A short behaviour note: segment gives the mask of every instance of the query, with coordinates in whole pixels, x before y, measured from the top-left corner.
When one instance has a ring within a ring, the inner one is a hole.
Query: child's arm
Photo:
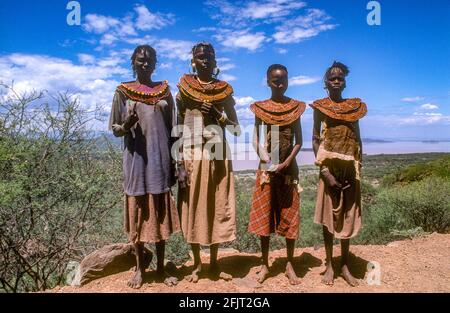
[[[128,133],[129,131],[139,119],[134,106],[130,109],[126,116],[125,120],[122,120],[122,116],[121,111],[122,108],[125,104],[125,100],[122,94],[118,91],[116,91],[113,101],[111,113],[110,117],[109,128],[113,133],[115,137],[121,137]]]
[[[295,143],[293,149],[290,154],[286,159],[286,160],[277,166],[276,172],[279,172],[288,167],[300,151],[302,144],[302,134],[300,118],[299,118],[298,122],[295,122],[294,127],[294,135]]]
[[[225,103],[224,108],[225,115],[223,115],[219,118],[219,122],[220,122],[227,126],[226,128],[235,136],[240,136],[241,132],[241,131],[237,115],[235,108],[235,103],[234,98],[230,97],[230,100]]]
[[[270,157],[266,149],[261,145],[260,144],[260,132],[261,120],[257,117],[255,115],[255,120],[253,136],[253,146],[258,156],[263,163],[269,163],[270,161]]]
[[[313,116],[313,129],[312,142],[314,154],[316,157],[319,148],[320,142],[320,136],[321,128],[322,116],[319,110],[314,109]]]
[[[317,158],[317,153],[319,148],[320,142],[321,122],[322,124],[323,117],[322,113],[314,108],[313,121],[314,119],[313,130],[313,136],[312,141],[314,154]],[[331,188],[340,189],[342,188],[342,184],[336,179],[326,166],[321,166],[320,170],[320,174],[323,178],[327,186]]]
[[[360,152],[359,159],[361,163],[362,161],[363,149],[362,140],[360,134],[360,132],[359,121],[356,121],[355,129],[358,142],[359,142]]]

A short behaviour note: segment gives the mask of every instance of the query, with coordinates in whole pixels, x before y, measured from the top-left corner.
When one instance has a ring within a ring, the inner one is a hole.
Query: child
[[[294,285],[300,282],[293,268],[293,258],[295,242],[298,236],[300,217],[299,211],[300,205],[299,193],[301,189],[298,183],[298,168],[295,157],[300,150],[302,143],[302,138],[300,118],[305,109],[305,103],[284,96],[288,86],[288,72],[285,66],[278,64],[272,64],[267,71],[267,83],[272,92],[271,99],[254,103],[249,107],[255,115],[255,134],[253,143],[261,160],[257,175],[251,210],[250,210],[248,231],[260,236],[262,253],[262,265],[259,271],[258,281],[262,283],[269,275],[268,259],[270,234],[276,233],[286,238],[287,256],[286,274],[290,283]],[[263,123],[266,127],[266,142],[264,147],[260,147],[260,127]]]
[[[210,147],[208,141],[218,139],[221,145],[227,150],[227,144],[223,132],[223,128],[228,125],[234,125],[236,130],[232,135],[238,135],[238,120],[234,106],[233,89],[227,82],[215,79],[219,71],[216,64],[215,50],[211,44],[202,42],[194,46],[192,50],[192,69],[195,74],[185,74],[180,80],[177,98],[178,116],[179,124],[183,125],[182,140],[182,157],[179,161],[178,177],[179,181],[178,205],[182,218],[182,231],[187,242],[191,244],[194,260],[194,268],[187,280],[194,283],[198,282],[203,270],[200,254],[200,245],[210,246],[210,272],[213,276],[228,280],[232,279],[231,275],[220,271],[217,259],[219,243],[229,242],[236,238],[235,201],[234,179],[231,161],[225,156],[212,157],[214,145]],[[211,137],[208,127],[219,127],[222,131],[222,135]],[[198,139],[191,140],[193,136]]]
[[[328,91],[329,97],[317,100],[310,106],[314,109],[313,144],[313,149],[316,156],[316,165],[320,166],[320,174],[314,222],[323,225],[323,233],[326,252],[326,269],[322,281],[326,285],[333,285],[334,273],[332,265],[333,236],[341,240],[341,274],[350,286],[357,286],[357,280],[353,277],[348,268],[349,244],[351,238],[356,236],[361,226],[361,205],[360,172],[362,153],[362,145],[358,120],[365,116],[367,109],[366,105],[359,98],[347,99],[342,99],[342,92],[346,86],[345,78],[349,72],[348,67],[339,62],[335,62],[327,70],[324,77],[325,87]]]
[[[128,284],[132,289],[141,287],[145,270],[143,263],[143,242],[155,242],[157,255],[157,277],[171,287],[177,283],[176,278],[169,276],[164,269],[164,261],[165,241],[171,234],[180,230],[178,214],[171,193],[170,189],[174,182],[170,152],[170,135],[174,105],[167,81],[159,82],[152,82],[151,77],[156,65],[156,51],[147,44],[136,48],[131,58],[133,71],[137,77],[135,81],[124,83],[118,86],[114,96],[110,121],[110,128],[115,136],[124,136],[123,164],[125,203],[125,229],[134,245],[137,266],[135,274]]]

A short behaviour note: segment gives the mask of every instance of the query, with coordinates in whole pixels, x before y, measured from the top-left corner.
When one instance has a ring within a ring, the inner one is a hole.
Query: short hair
[[[332,65],[328,68],[324,76],[325,81],[331,73],[332,69],[337,68],[341,70],[343,73],[345,78],[349,73],[349,68],[344,64],[340,62],[336,61],[334,61]]]
[[[193,46],[192,51],[191,51],[193,56],[195,56],[196,51],[201,47],[205,47],[203,48],[207,49],[211,51],[209,52],[215,56],[215,51],[211,43],[205,42],[200,42]]]
[[[286,71],[287,74],[288,72],[287,68],[283,65],[279,64],[273,64],[269,66],[266,73],[266,76],[269,77],[271,71],[278,69]]]
[[[155,65],[157,61],[156,52],[156,50],[152,47],[148,45],[140,45],[136,47],[131,57],[131,64],[134,76],[136,76],[136,71],[134,63],[138,52],[143,51],[148,51],[151,56],[152,56],[154,60],[154,64],[152,65]]]

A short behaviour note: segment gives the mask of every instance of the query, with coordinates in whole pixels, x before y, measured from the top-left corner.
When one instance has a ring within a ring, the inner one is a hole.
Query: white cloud
[[[218,30],[218,28],[214,27],[200,27],[200,28],[192,30],[194,32],[212,32]]]
[[[249,96],[244,96],[240,97],[238,96],[234,96],[235,101],[236,103],[236,107],[241,108],[246,108],[250,106],[250,104],[256,101],[253,97]]]
[[[221,79],[228,82],[233,81],[234,81],[238,78],[233,75],[225,73],[220,73],[219,75]]]
[[[225,71],[235,68],[235,64],[231,63],[223,63],[222,65],[218,62],[219,63],[218,66],[219,67],[221,71]]]
[[[211,18],[217,20],[220,25],[225,26],[220,29],[213,29],[216,33],[215,39],[228,47],[241,48],[246,48],[251,51],[255,51],[266,42],[274,41],[281,44],[297,43],[303,40],[314,37],[325,31],[333,29],[338,26],[329,22],[331,18],[325,11],[313,8],[307,9],[303,9],[307,6],[306,2],[290,0],[240,1],[236,2],[224,0],[208,0],[206,3]],[[270,29],[265,33],[255,29],[263,24],[275,25],[275,32],[271,34],[266,34],[274,31]],[[247,35],[252,33],[260,35],[256,38],[253,38]],[[301,15],[299,10],[305,10],[305,14]],[[285,53],[284,50],[280,50],[280,54]],[[232,38],[228,39],[228,35],[233,35]],[[201,30],[210,30],[205,27]]]
[[[21,93],[33,90],[46,90],[51,94],[55,94],[67,91],[71,94],[79,96],[80,102],[83,107],[87,109],[92,109],[99,105],[102,107],[105,114],[109,114],[112,98],[116,87],[119,83],[116,77],[131,76],[131,70],[121,67],[119,58],[111,57],[96,59],[96,62],[92,62],[91,56],[83,54],[79,55],[80,64],[75,64],[68,60],[42,55],[36,55],[15,53],[13,54],[0,56],[0,71],[2,74],[2,83],[9,84],[14,80],[14,87],[17,92]]]
[[[181,40],[177,40],[162,38],[157,38],[149,35],[145,35],[145,36],[133,38],[125,38],[124,42],[135,45],[148,44],[152,45],[156,50],[158,54],[171,59],[178,59],[182,61],[186,61],[191,59],[191,50],[195,43],[190,41]]]
[[[450,116],[446,116],[441,114],[442,113],[427,113],[425,114],[414,114],[413,116],[400,118],[399,123],[403,125],[424,125],[439,124],[437,123],[444,124],[450,124]]]
[[[101,46],[96,49],[100,50],[105,46],[110,46],[115,44],[120,41],[130,42],[139,39],[137,30],[142,31],[146,31],[156,29],[161,29],[175,23],[175,16],[172,14],[153,13],[144,5],[136,5],[134,8],[134,12],[127,12],[123,18],[119,18],[94,14],[87,14],[82,29],[89,33],[93,33],[101,36],[98,42]]]
[[[92,55],[80,53],[79,55],[78,53],[78,58],[80,63],[84,65],[87,64],[93,64],[95,61],[95,57]]]
[[[137,5],[134,9],[138,15],[135,23],[135,27],[140,30],[161,29],[169,25],[174,24],[174,16],[175,15],[171,14],[151,13],[145,5]]]
[[[375,127],[380,127],[381,124],[383,127],[404,126],[408,127],[413,126],[424,126],[433,125],[437,126],[450,125],[450,115],[444,115],[440,113],[424,113],[416,112],[411,115],[407,116],[395,115],[376,115],[368,116],[366,122],[371,124]]]
[[[242,16],[254,19],[264,19],[280,17],[286,16],[292,13],[293,10],[299,9],[305,7],[307,3],[296,1],[289,0],[287,1],[265,1],[255,2],[253,1],[247,4],[247,6],[243,8],[242,12]]]
[[[438,109],[440,108],[436,105],[431,103],[427,103],[420,106],[421,109],[429,110],[433,110]]]
[[[288,50],[283,48],[280,48],[276,49],[277,53],[281,54],[285,54],[289,51]]]
[[[160,64],[159,67],[161,69],[171,69],[173,66],[174,65],[170,62],[164,63],[164,62]]]
[[[261,32],[252,33],[247,30],[232,31],[226,30],[227,31],[222,31],[213,37],[224,46],[230,48],[240,48],[247,49],[251,51],[254,51],[261,47],[263,43],[266,39],[266,36]]]
[[[254,119],[254,115],[249,108],[238,108],[236,111],[239,121],[253,120]],[[244,122],[243,125],[248,124]]]
[[[281,19],[296,13],[300,9],[306,6],[306,3],[294,0],[277,0],[273,1],[269,0],[259,1],[238,1],[216,0],[210,0],[205,2],[213,19],[218,20],[220,24],[227,26],[238,27],[247,27],[252,24],[266,23],[273,23],[281,20]]]
[[[417,102],[422,101],[426,98],[424,97],[416,96],[414,97],[406,97],[401,99],[401,101],[406,102]]]
[[[83,24],[83,29],[88,32],[92,32],[97,33],[99,34],[104,33],[117,26],[120,25],[120,20],[112,17],[94,14],[88,14],[85,16],[85,20]]]
[[[294,86],[305,85],[315,83],[321,80],[321,78],[319,77],[312,77],[300,75],[301,76],[295,76],[290,78],[289,80],[289,84],[290,86]]]
[[[301,41],[315,36],[324,31],[334,29],[337,25],[326,22],[332,18],[322,10],[316,9],[308,9],[306,15],[296,17],[296,18],[288,20],[281,25],[276,27],[277,32],[273,36],[276,42],[282,44],[293,43],[297,43]]]

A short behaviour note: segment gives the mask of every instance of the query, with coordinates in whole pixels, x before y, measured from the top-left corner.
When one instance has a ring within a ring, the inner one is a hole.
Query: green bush
[[[447,155],[431,162],[414,164],[410,165],[403,169],[398,170],[391,174],[385,176],[383,180],[383,186],[390,186],[397,183],[400,184],[406,184],[412,182],[419,181],[427,177],[433,176],[443,178],[449,180],[450,178],[450,156]]]
[[[420,181],[414,182],[404,186],[398,186],[383,190],[376,196],[374,204],[368,208],[363,215],[363,230],[357,241],[363,243],[385,243],[403,237],[410,237],[411,234],[417,234],[425,232],[448,232],[450,228],[450,180],[439,177],[431,176]]]

